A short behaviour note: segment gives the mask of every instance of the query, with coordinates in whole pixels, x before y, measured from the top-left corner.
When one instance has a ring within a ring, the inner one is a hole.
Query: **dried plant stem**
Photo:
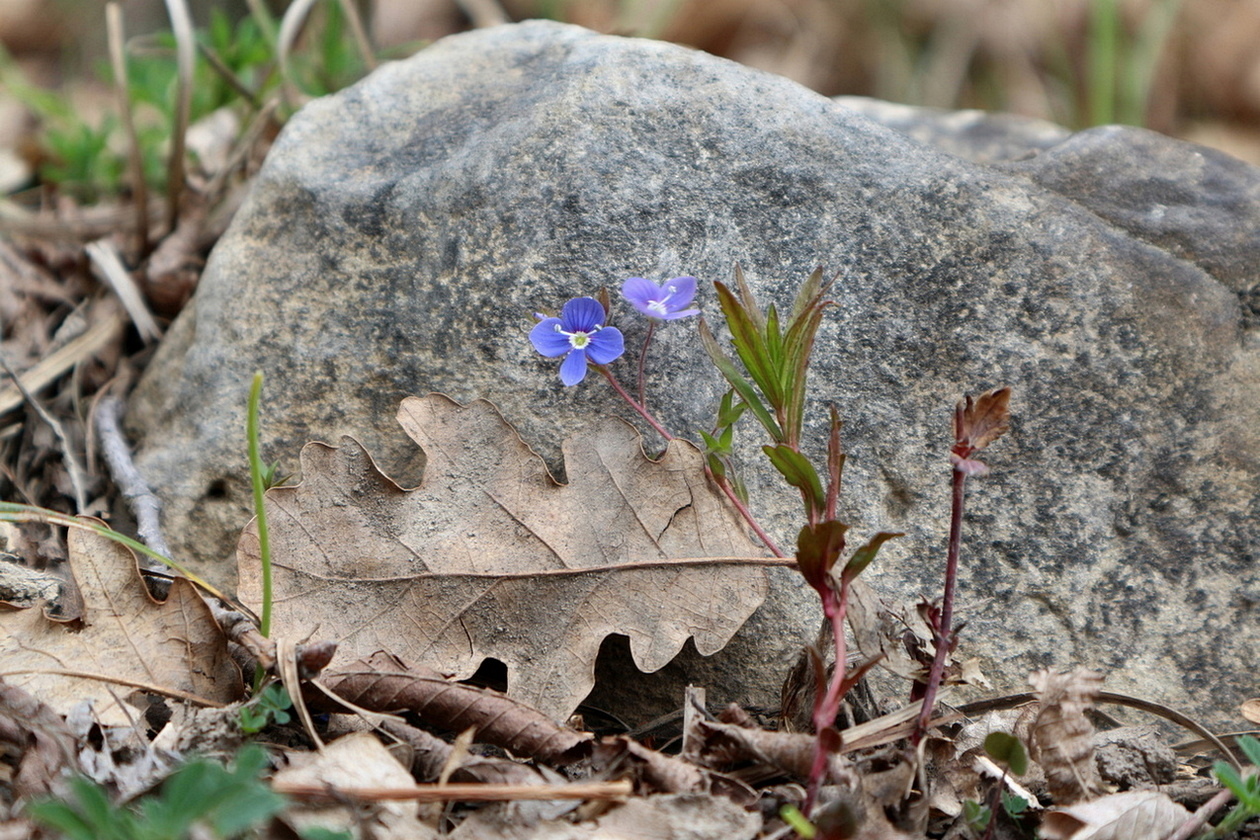
[[[1233,794],[1229,789],[1222,789],[1200,807],[1172,834],[1168,836],[1165,840],[1188,840],[1196,835],[1208,822],[1215,813],[1231,801]]]
[[[177,75],[170,155],[168,162],[167,208],[166,231],[174,230],[178,219],[185,179],[186,134],[190,119],[193,77],[195,70],[196,44],[192,18],[185,0],[165,0],[176,44]]]
[[[148,190],[144,175],[142,153],[134,121],[128,87],[128,77],[124,46],[125,40],[121,7],[116,1],[106,4],[106,16],[109,53],[123,129],[128,141],[128,167],[131,179],[132,197],[135,215],[137,253],[142,256],[147,255],[150,247],[148,223]]]
[[[134,464],[128,443],[121,429],[122,399],[107,395],[98,405],[96,415],[96,430],[100,440],[101,452],[111,476],[136,517],[137,533],[141,540],[157,553],[169,556],[170,551],[163,534],[160,521],[161,501],[151,490]]]
[[[456,783],[421,785],[399,788],[379,788],[367,787],[353,788],[333,787],[323,784],[289,783],[283,782],[273,783],[273,791],[300,798],[341,802],[348,798],[373,801],[404,800],[423,802],[464,801],[503,801],[573,799],[594,800],[622,799],[633,794],[633,783],[627,780],[608,782],[596,782],[548,785],[505,785],[481,783]]]
[[[935,654],[928,678],[918,722],[912,742],[917,745],[926,732],[951,645],[953,605],[961,543],[961,534],[965,494],[966,474],[956,466],[952,471],[952,499],[951,522],[942,606],[935,632]]]
[[[74,491],[76,510],[83,513],[87,505],[86,482],[87,477],[61,424],[36,398],[32,392],[28,390],[16,371],[9,365],[6,358],[0,353],[0,365],[8,375],[26,402],[49,427],[60,444],[63,458]]]

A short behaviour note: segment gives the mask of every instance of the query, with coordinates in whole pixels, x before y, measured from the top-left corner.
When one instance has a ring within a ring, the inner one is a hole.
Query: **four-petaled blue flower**
[[[560,317],[546,317],[538,315],[542,320],[531,330],[530,339],[537,351],[548,357],[566,356],[560,368],[560,377],[565,386],[572,386],[582,381],[586,373],[588,356],[591,362],[601,365],[609,364],[624,353],[624,338],[618,329],[605,325],[606,314],[602,304],[590,297],[578,297],[564,304]]]
[[[649,317],[667,321],[699,314],[699,309],[684,309],[693,299],[696,289],[696,277],[684,276],[668,280],[659,286],[648,279],[633,277],[628,279],[623,283],[622,294],[639,312]]]

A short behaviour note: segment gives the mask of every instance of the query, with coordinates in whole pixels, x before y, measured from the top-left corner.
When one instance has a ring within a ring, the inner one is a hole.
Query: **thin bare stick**
[[[1233,797],[1233,792],[1226,788],[1219,791],[1210,799],[1196,810],[1167,840],[1188,840],[1199,832],[1216,812],[1230,802]]]
[[[376,70],[378,63],[374,50],[369,39],[361,16],[355,2],[351,0],[340,0],[340,4],[354,40],[366,67],[370,70]]]
[[[151,490],[134,464],[128,443],[121,429],[122,400],[113,396],[106,396],[98,405],[96,416],[96,428],[100,438],[102,454],[113,480],[126,500],[137,522],[137,534],[142,541],[156,552],[169,557],[171,553],[163,535],[160,521],[161,501]]]
[[[475,28],[482,28],[509,23],[511,19],[497,0],[456,0],[456,3],[468,18]]]
[[[10,386],[0,389],[0,416],[24,403],[24,392],[36,393],[46,387],[77,364],[94,355],[115,340],[122,328],[122,320],[119,316],[102,318],[85,332],[55,351],[27,370]]]
[[[301,93],[294,78],[290,61],[290,54],[307,16],[314,4],[315,0],[295,0],[289,5],[282,18],[276,41],[276,50],[286,103],[292,106],[300,104]]]
[[[9,376],[25,401],[50,428],[59,442],[62,450],[63,460],[68,471],[75,497],[76,511],[82,514],[87,506],[86,482],[87,476],[86,471],[80,464],[61,423],[44,408],[31,391],[27,389],[18,374],[9,364],[4,355],[0,352],[0,365]]]
[[[86,244],[85,251],[97,273],[111,287],[122,303],[143,341],[147,343],[162,338],[161,330],[145,304],[143,295],[123,263],[111,239],[105,238]]]
[[[357,787],[353,788],[337,787],[321,784],[273,782],[272,788],[277,792],[300,798],[340,801],[350,798],[375,801],[394,800],[425,802],[460,801],[501,801],[570,799],[593,800],[623,799],[633,794],[633,784],[630,780],[549,785],[507,785],[472,783],[435,784],[396,788]]]
[[[195,37],[191,18],[186,0],[165,0],[176,44],[177,74],[176,100],[174,110],[175,119],[172,128],[170,157],[168,163],[167,210],[166,227],[168,231],[175,228],[179,212],[185,177],[186,133],[190,118],[192,88],[196,54]]]
[[[128,75],[124,47],[125,41],[121,8],[117,2],[109,2],[106,7],[106,17],[109,52],[114,78],[119,110],[128,144],[128,162],[132,183],[132,198],[136,216],[135,227],[137,253],[142,256],[147,255],[149,249],[148,208],[148,193],[144,173],[142,153],[134,122],[128,87]]]

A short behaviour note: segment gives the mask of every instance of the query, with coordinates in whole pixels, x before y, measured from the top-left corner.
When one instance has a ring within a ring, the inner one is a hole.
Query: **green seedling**
[[[27,811],[35,822],[72,840],[175,840],[187,837],[205,837],[229,840],[261,827],[285,806],[285,798],[271,790],[259,775],[268,763],[265,751],[254,744],[241,749],[230,768],[201,757],[182,765],[163,784],[159,792],[126,806],[113,804],[102,787],[83,777],[71,779],[69,796],[64,800],[45,799],[32,803]]]
[[[1226,762],[1217,762],[1211,770],[1219,782],[1233,794],[1237,801],[1235,805],[1219,824],[1199,836],[1201,840],[1217,840],[1228,836],[1239,829],[1247,820],[1260,815],[1260,773],[1256,772],[1260,765],[1260,740],[1244,734],[1236,739],[1239,747],[1253,766],[1250,770],[1242,773]]]
[[[1003,775],[994,788],[988,803],[984,804],[971,800],[964,801],[963,817],[970,829],[987,840],[991,840],[996,825],[992,818],[999,803],[1004,811],[1011,820],[1018,821],[1028,808],[1028,802],[1021,797],[1007,791],[1005,786],[1006,774],[1023,775],[1028,769],[1028,753],[1022,741],[1010,734],[1002,732],[992,732],[984,740],[984,750],[992,759],[1003,767]]]
[[[250,702],[240,707],[238,718],[242,731],[248,734],[256,734],[273,723],[282,725],[290,722],[292,717],[289,711],[292,707],[292,701],[286,689],[280,683],[273,683],[263,688]]]

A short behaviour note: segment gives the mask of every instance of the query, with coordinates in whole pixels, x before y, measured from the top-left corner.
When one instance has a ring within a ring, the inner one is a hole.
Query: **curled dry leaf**
[[[76,742],[64,720],[49,707],[21,689],[0,681],[0,753],[16,765],[7,779],[14,799],[46,795],[53,793],[53,784],[64,767],[76,768]]]
[[[636,790],[640,793],[710,793],[727,798],[742,806],[751,807],[759,798],[757,792],[742,782],[724,774],[694,765],[677,757],[655,751],[625,736],[616,736],[602,739],[593,746],[592,764],[598,772],[614,778],[633,776],[637,781]]]
[[[1040,836],[1048,840],[1160,840],[1169,836],[1191,816],[1189,811],[1161,792],[1145,790],[1118,793],[1047,812],[1041,823]]]
[[[1045,772],[1049,792],[1058,806],[1065,806],[1094,797],[1102,788],[1094,759],[1093,728],[1085,713],[1093,707],[1103,681],[1102,675],[1084,668],[1079,668],[1067,674],[1060,674],[1045,670],[1036,672],[1028,679],[1038,696],[1041,707],[1030,729],[1030,754]]]
[[[638,433],[624,421],[609,419],[563,445],[569,483],[561,486],[493,406],[482,400],[462,406],[439,394],[403,400],[398,420],[428,456],[422,485],[404,491],[379,472],[361,446],[346,437],[340,449],[312,443],[302,451],[302,485],[268,491],[268,510],[276,592],[274,626],[280,635],[335,637],[346,655],[362,657],[383,649],[465,678],[490,656],[507,664],[508,694],[559,720],[567,717],[594,685],[594,662],[602,640],[613,632],[628,635],[636,666],[649,673],[669,663],[690,636],[702,655],[719,651],[765,598],[764,551],[752,543],[736,514],[706,480],[702,454],[686,442],[673,441],[657,462],[645,457]],[[261,591],[256,533],[251,525],[237,549],[242,599],[257,606]]]
[[[69,565],[83,601],[82,617],[76,622],[53,622],[40,609],[0,610],[0,677],[36,696],[63,715],[82,700],[92,700],[100,723],[125,726],[135,718],[118,707],[115,698],[128,696],[135,687],[176,696],[192,696],[210,703],[227,703],[241,697],[241,675],[229,656],[226,640],[198,592],[187,580],[176,578],[164,603],[153,600],[141,578],[135,556],[127,549],[93,533],[72,528],[68,538]]]
[[[379,652],[367,660],[354,663],[345,669],[325,674],[321,682],[337,696],[359,707],[378,712],[412,711],[429,725],[455,731],[475,728],[477,741],[493,744],[517,755],[527,755],[550,764],[564,764],[580,758],[591,736],[559,725],[543,714],[495,691],[454,682],[429,669],[412,667],[391,655]],[[309,690],[305,696],[312,707],[333,711],[342,710],[324,694]]]
[[[1250,722],[1260,724],[1260,698],[1252,698],[1242,703],[1240,707],[1240,712],[1243,717]]]
[[[955,415],[955,454],[964,459],[986,447],[1009,429],[1009,402],[1011,395],[1011,387],[1002,387],[988,392],[975,399],[968,395],[957,405]]]

